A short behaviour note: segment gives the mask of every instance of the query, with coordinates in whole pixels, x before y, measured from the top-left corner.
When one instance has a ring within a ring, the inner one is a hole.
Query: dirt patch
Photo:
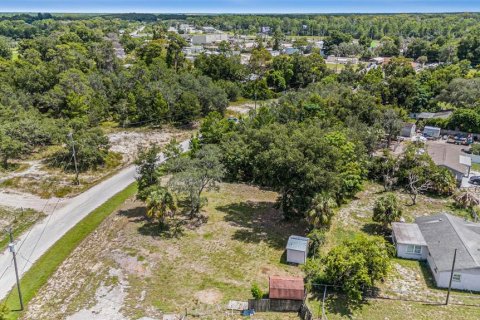
[[[212,305],[216,304],[220,302],[223,294],[216,289],[207,289],[195,293],[195,297],[197,298],[199,302],[210,305]]]
[[[136,156],[139,147],[146,147],[154,143],[160,146],[167,144],[173,138],[180,142],[190,137],[192,133],[196,130],[196,125],[194,127],[188,130],[181,130],[173,128],[160,129],[156,130],[154,129],[146,131],[134,131],[130,130],[120,131],[108,134],[108,137],[111,144],[111,151],[122,154],[124,163],[132,163]]]

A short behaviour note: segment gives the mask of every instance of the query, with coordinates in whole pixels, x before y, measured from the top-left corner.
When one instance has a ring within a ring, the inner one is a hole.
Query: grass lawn
[[[445,301],[446,291],[435,288],[432,276],[428,266],[422,262],[393,258],[391,271],[385,282],[376,284],[379,290],[379,299],[369,299],[367,303],[360,308],[352,311],[347,310],[345,298],[338,296],[332,291],[328,296],[326,307],[327,319],[390,319],[479,319],[480,307],[471,307],[455,305],[444,306],[440,305]],[[373,222],[372,217],[373,206],[376,199],[384,193],[383,187],[375,183],[367,183],[363,191],[359,193],[355,199],[341,207],[334,218],[331,228],[327,234],[326,243],[321,252],[326,254],[331,248],[358,233],[375,234],[384,234],[379,225]],[[413,222],[415,217],[434,214],[446,211],[464,217],[468,217],[468,212],[455,208],[453,199],[436,197],[419,196],[417,205],[412,206],[408,195],[399,191],[395,191],[402,206],[404,219],[408,222]],[[480,306],[480,295],[453,291],[450,302],[461,304],[475,304]],[[319,301],[313,297],[308,301],[314,314],[319,310]]]
[[[55,318],[61,315],[95,311],[104,317],[112,314],[108,307],[108,301],[117,301],[121,308],[114,313],[135,319],[146,316],[160,320],[165,313],[185,314],[206,319],[220,319],[225,317],[225,307],[229,300],[245,301],[252,296],[250,290],[252,283],[258,283],[264,292],[268,291],[268,275],[303,275],[301,268],[284,263],[284,249],[288,236],[292,234],[302,235],[306,226],[301,224],[284,222],[273,204],[278,194],[242,184],[222,184],[220,191],[207,193],[208,203],[202,212],[207,219],[198,224],[182,218],[172,222],[170,230],[163,230],[145,219],[145,209],[142,203],[129,199],[117,213],[112,215],[71,254],[31,303],[25,319],[50,317]],[[261,313],[259,319],[297,319],[296,314]]]
[[[343,70],[345,67],[345,65],[344,64],[328,63],[326,65],[328,69],[339,72]]]
[[[2,232],[6,227],[11,226],[13,229],[15,239],[31,226],[46,216],[42,213],[31,209],[19,209],[3,207],[0,207],[0,249],[2,251],[4,250],[9,242],[9,236],[5,233]]]
[[[66,234],[39,259],[35,263],[23,276],[21,280],[21,286],[25,304],[28,304],[38,291],[43,286],[62,263],[83,240],[100,225],[100,223],[128,198],[132,196],[136,191],[136,184],[133,184],[128,187],[114,196],[98,208],[92,212]],[[19,307],[15,290],[7,297],[6,304],[10,310],[15,310]],[[22,314],[18,312],[11,312],[8,319],[16,319]]]
[[[480,172],[480,164],[478,163],[472,163],[472,170],[478,172]]]

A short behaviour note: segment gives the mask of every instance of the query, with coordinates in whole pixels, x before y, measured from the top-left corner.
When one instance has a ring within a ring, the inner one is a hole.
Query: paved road
[[[28,270],[35,261],[39,258],[57,241],[69,230],[91,212],[134,181],[136,172],[135,166],[131,166],[122,170],[115,175],[74,198],[69,199],[67,204],[61,207],[61,200],[57,200],[58,204],[57,209],[47,213],[48,217],[41,222],[35,225],[31,230],[20,237],[17,241],[17,252],[19,268],[21,275]],[[0,255],[0,300],[4,298],[15,284],[15,277],[11,253],[7,250]],[[184,151],[188,150],[189,144],[189,140],[181,142],[181,146]],[[161,153],[159,157],[159,162],[166,161]]]

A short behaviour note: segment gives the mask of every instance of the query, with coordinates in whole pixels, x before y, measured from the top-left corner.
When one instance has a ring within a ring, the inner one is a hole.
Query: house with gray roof
[[[308,247],[309,239],[301,236],[291,235],[288,240],[286,248],[287,258],[287,262],[299,264],[304,264],[306,261],[308,253]]]
[[[406,242],[410,245],[421,247],[421,250],[416,249],[418,254],[414,257],[410,256],[404,256],[397,244],[397,256],[420,260],[427,260],[427,261],[438,287],[447,288],[449,284],[452,269],[452,265],[455,249],[457,249],[456,261],[453,273],[452,284],[452,288],[462,290],[480,291],[480,223],[475,223],[447,213],[437,214],[437,215],[421,217],[417,218],[414,224],[395,223],[393,229],[393,237],[396,242]]]
[[[426,242],[417,224],[413,223],[407,223],[396,222],[392,223],[393,237],[393,241],[396,248],[397,256],[402,258],[418,260],[426,260],[427,258],[428,250]]]

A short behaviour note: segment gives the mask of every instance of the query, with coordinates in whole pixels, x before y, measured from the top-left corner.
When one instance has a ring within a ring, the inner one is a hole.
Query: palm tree
[[[338,206],[335,200],[330,194],[326,193],[319,193],[313,198],[311,209],[308,211],[306,219],[310,225],[316,228],[329,226],[332,218],[334,214],[334,208]]]
[[[164,224],[166,217],[172,218],[175,214],[177,209],[175,197],[171,194],[167,188],[161,187],[157,187],[151,191],[147,197],[146,201],[147,205],[147,218],[158,220],[160,224]]]
[[[462,192],[455,194],[454,198],[458,205],[463,208],[473,208],[476,206],[480,205],[480,199],[477,197],[472,193],[468,191],[464,191],[466,192]]]

